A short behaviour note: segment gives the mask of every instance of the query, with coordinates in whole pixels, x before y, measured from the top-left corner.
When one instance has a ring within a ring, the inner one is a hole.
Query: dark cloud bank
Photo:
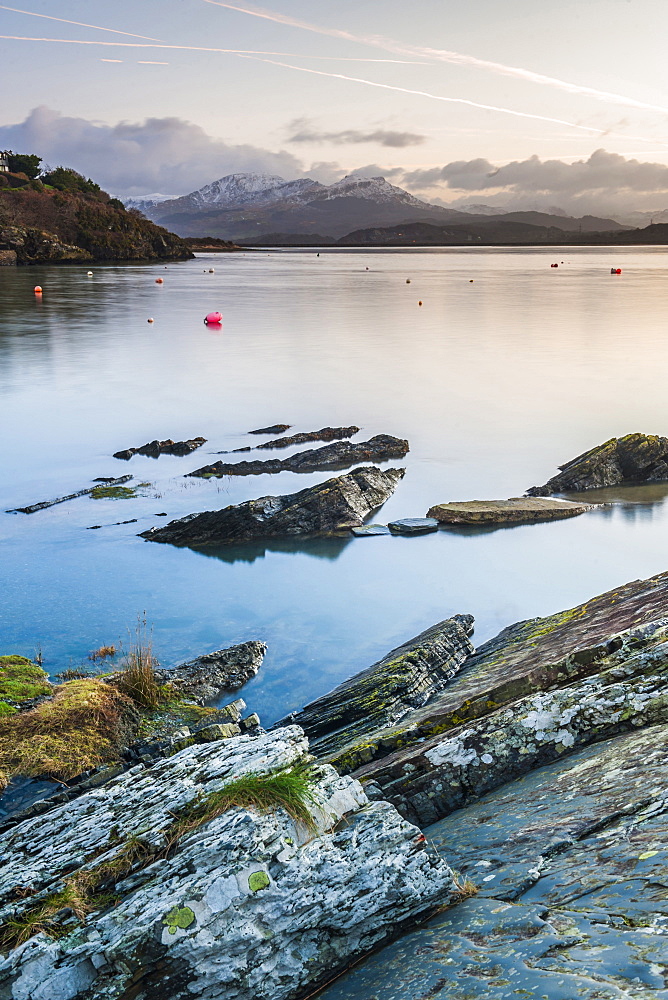
[[[451,205],[473,199],[515,208],[546,208],[557,205],[574,214],[608,214],[641,209],[661,209],[668,203],[668,165],[631,159],[601,149],[580,161],[542,160],[535,156],[498,166],[483,158],[456,161],[426,169],[408,170],[401,167],[384,168],[376,163],[351,171],[335,162],[315,163],[308,167],[289,151],[276,152],[250,145],[234,145],[208,135],[200,126],[177,118],[152,118],[140,123],[121,122],[114,126],[67,116],[40,106],[19,124],[0,126],[0,147],[38,153],[49,165],[67,164],[96,179],[108,190],[120,196],[138,196],[158,192],[168,195],[185,194],[231,172],[272,173],[288,179],[309,176],[328,184],[347,173],[382,175],[424,198]],[[291,143],[326,142],[343,146],[371,143],[390,148],[401,148],[422,143],[424,137],[414,133],[381,129],[328,132],[319,130],[303,119],[291,124]]]

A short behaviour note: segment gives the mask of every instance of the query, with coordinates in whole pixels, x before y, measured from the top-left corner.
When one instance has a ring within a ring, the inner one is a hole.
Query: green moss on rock
[[[270,879],[267,873],[263,870],[253,872],[249,877],[248,882],[249,888],[251,892],[257,892],[268,887],[270,884]]]
[[[48,681],[48,676],[41,668],[25,657],[14,655],[0,656],[0,700],[18,704],[51,693],[52,688]]]
[[[187,906],[182,907],[174,907],[167,913],[163,919],[163,923],[167,926],[170,934],[175,934],[178,928],[184,930],[191,926],[195,921],[195,915],[192,909]]]

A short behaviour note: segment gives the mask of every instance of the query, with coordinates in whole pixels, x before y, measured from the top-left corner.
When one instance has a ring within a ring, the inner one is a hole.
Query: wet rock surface
[[[633,433],[620,438],[614,438],[586,452],[560,467],[560,472],[544,485],[527,490],[528,496],[547,496],[554,493],[569,492],[580,492],[595,488],[643,482],[656,482],[668,479],[668,438],[655,435]]]
[[[103,899],[83,921],[66,906],[52,917],[59,936],[36,933],[0,958],[0,995],[25,1000],[132,1000],[179,1000],[196,996],[205,1000],[281,1000],[304,995],[365,952],[388,939],[406,920],[428,913],[437,900],[450,900],[454,884],[448,864],[424,848],[424,836],[386,803],[369,803],[359,783],[318,765],[310,810],[314,827],[311,831],[278,808],[262,812],[234,806],[191,830],[165,851],[177,815],[200,798],[243,776],[299,766],[307,759],[308,743],[297,726],[275,732],[189,746],[149,769],[138,766],[67,803],[54,803],[42,815],[14,826],[3,838],[0,877],[0,924],[19,919],[80,871],[114,861],[128,836],[150,852],[121,873],[113,886],[114,905]]]
[[[264,442],[256,447],[264,449],[282,448],[312,441],[333,441],[351,437],[355,434],[359,432],[360,428],[356,426],[352,425],[347,427],[325,427],[315,431],[307,432],[301,432],[275,440]]]
[[[368,524],[357,527],[353,527],[351,530],[352,534],[359,537],[386,535],[390,534],[389,528],[385,525],[379,524]]]
[[[184,456],[194,451],[203,445],[208,440],[202,437],[176,442],[171,439],[151,441],[140,447],[127,449],[116,452],[113,457],[119,459],[128,460],[136,454],[157,458],[162,454],[169,454],[179,456]]]
[[[154,541],[183,545],[207,545],[285,536],[289,537],[332,534],[362,524],[365,517],[389,498],[404,474],[404,469],[381,470],[373,466],[359,468],[349,473],[293,494],[263,497],[219,510],[193,514],[141,533],[141,537]]]
[[[208,653],[170,669],[159,669],[155,671],[156,679],[161,683],[169,683],[181,696],[200,704],[212,701],[224,692],[237,690],[258,673],[267,649],[266,643],[258,641],[248,641],[241,644]]]
[[[399,720],[417,706],[422,705],[436,692],[442,689],[457,672],[473,650],[469,637],[474,629],[471,615],[460,615],[441,622],[388,653],[384,658],[336,688],[328,695],[313,702],[276,725],[293,722],[299,725],[310,738],[313,751],[318,756],[339,754],[350,744],[383,727]]]
[[[206,478],[213,477],[270,474],[286,471],[299,472],[309,472],[347,467],[356,463],[366,461],[380,461],[404,457],[409,450],[408,441],[396,438],[389,435],[377,435],[365,442],[337,442],[315,449],[300,452],[284,459],[245,461],[234,463],[218,462],[205,466],[186,475]]]
[[[427,516],[445,524],[481,525],[552,520],[576,516],[594,509],[593,505],[539,497],[535,499],[521,498],[513,498],[505,500],[482,500],[442,503],[431,507]]]

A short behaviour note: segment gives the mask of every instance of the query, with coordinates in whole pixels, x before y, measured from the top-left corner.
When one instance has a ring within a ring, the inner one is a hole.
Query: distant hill
[[[0,173],[0,250],[4,262],[23,264],[51,262],[77,262],[113,260],[187,259],[194,256],[182,239],[145,218],[138,212],[126,209],[123,203],[101,190],[97,184],[66,168],[58,167],[38,180],[19,173]]]
[[[169,227],[183,236],[214,236],[239,242],[263,240],[266,234],[282,235],[321,234],[324,239],[335,239],[360,226],[386,226],[405,221],[445,222],[454,218],[466,218],[465,214],[423,202],[406,191],[387,182],[384,178],[348,177],[328,186],[309,179],[290,181],[271,175],[232,174],[183,197],[159,202],[127,202],[137,207],[153,220]]]
[[[499,217],[483,217],[483,222],[475,221],[467,225],[455,224],[437,226],[426,223],[411,223],[394,227],[372,228],[357,230],[338,240],[337,246],[421,246],[524,244],[551,244],[599,241],[598,237],[607,237],[601,242],[614,242],[630,234],[613,230],[604,234],[561,229],[554,226],[541,226],[521,221],[514,221],[507,216]]]
[[[231,174],[182,197],[164,200],[127,201],[126,205],[138,208],[153,220],[167,226],[184,237],[211,236],[243,243],[277,245],[327,244],[343,238],[350,239],[362,230],[376,230],[419,224],[436,226],[497,224],[502,222],[573,233],[624,229],[616,220],[591,217],[573,218],[567,215],[527,211],[512,212],[477,203],[454,209],[430,204],[379,177],[348,176],[329,186],[307,178],[289,181],[274,175],[250,174]],[[521,230],[506,229],[507,234],[516,233],[520,239]]]

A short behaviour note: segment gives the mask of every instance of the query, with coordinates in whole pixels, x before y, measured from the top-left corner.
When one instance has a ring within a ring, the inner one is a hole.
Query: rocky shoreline
[[[200,996],[297,1000],[344,970],[352,960],[408,930],[409,936],[385,954],[382,974],[406,1000],[414,995],[393,978],[393,949],[444,934],[455,962],[441,989],[442,996],[464,997],[444,984],[471,975],[465,953],[472,920],[485,929],[479,941],[483,966],[499,958],[498,935],[505,935],[514,965],[505,978],[521,991],[527,971],[523,928],[532,920],[539,954],[558,948],[564,981],[587,998],[609,995],[587,991],[564,947],[615,927],[615,894],[647,914],[653,877],[668,870],[668,852],[656,847],[668,797],[668,771],[662,765],[668,743],[668,573],[625,585],[566,611],[511,626],[476,650],[472,645],[473,618],[465,613],[436,624],[266,733],[255,718],[241,719],[243,701],[227,707],[227,719],[180,728],[119,768],[107,768],[15,816],[1,835],[0,995],[88,1000]],[[604,868],[592,887],[608,886],[596,920],[586,912],[569,936],[560,929],[572,912],[560,902],[552,917],[538,919],[531,899],[544,897],[554,877],[588,881],[577,865],[582,852],[596,850],[595,829],[609,828]],[[185,696],[206,702],[225,687],[239,686],[258,670],[266,647],[257,641],[206,655],[170,674]],[[303,772],[310,774],[304,812],[232,798],[226,808],[210,816],[204,806],[249,775],[268,781]],[[647,924],[623,926],[625,946],[633,952],[660,934],[661,906]],[[324,996],[364,996],[365,970],[374,967],[374,958],[327,989]],[[627,888],[628,829],[637,841],[636,864],[652,862],[634,898]],[[600,971],[601,989],[630,978],[636,966],[617,962],[616,972]],[[545,803],[550,815],[536,821],[536,801]],[[589,802],[576,823],[573,802]],[[93,884],[84,904],[73,896]],[[546,780],[569,789],[563,798]],[[24,927],[22,943],[11,936]],[[539,976],[551,976],[549,961]]]

